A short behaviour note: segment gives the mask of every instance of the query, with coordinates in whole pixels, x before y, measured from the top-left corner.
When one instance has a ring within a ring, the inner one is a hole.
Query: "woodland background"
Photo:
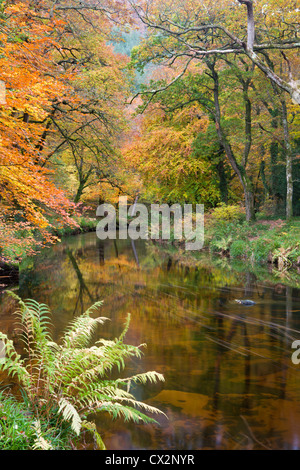
[[[126,195],[134,201],[137,196],[144,202],[204,204],[208,213],[219,207],[240,208],[249,223],[258,216],[287,219],[300,215],[299,40],[299,7],[296,1],[267,0],[263,1],[168,1],[68,0],[0,0],[0,204],[1,259],[5,262],[15,261],[33,253],[40,247],[56,242],[62,229],[75,230],[95,215],[95,209],[100,202],[117,203],[119,195]]]

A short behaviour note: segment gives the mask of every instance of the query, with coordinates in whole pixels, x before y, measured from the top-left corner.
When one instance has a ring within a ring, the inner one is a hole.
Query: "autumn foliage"
[[[241,203],[245,205],[247,221],[254,220],[256,212],[272,199],[275,209],[285,213],[287,219],[300,210],[299,169],[299,118],[297,70],[299,66],[298,15],[297,2],[223,0],[219,2],[166,1],[72,0],[0,0],[0,256],[2,261],[20,259],[24,253],[31,253],[33,242],[40,247],[55,241],[58,227],[76,225],[78,203],[98,205],[99,201],[116,202],[121,193],[134,199],[138,195],[147,202],[203,203],[210,209],[221,203]],[[138,29],[139,41],[131,50],[131,54],[116,53],[116,48],[134,28]]]
[[[75,226],[76,205],[85,188],[98,180],[111,177],[110,158],[116,153],[112,143],[113,127],[117,128],[126,86],[121,70],[125,65],[124,58],[115,56],[108,42],[111,28],[110,20],[115,20],[121,7],[110,5],[109,18],[105,16],[108,10],[99,9],[92,1],[82,14],[76,2],[33,2],[25,0],[21,2],[12,1],[2,4],[0,20],[0,82],[5,89],[0,107],[0,194],[1,214],[0,227],[4,234],[1,238],[2,260],[7,261],[15,257],[10,247],[18,244],[26,250],[32,236],[40,244],[56,241],[55,228],[65,225]],[[75,178],[67,186],[66,177],[75,174]]]

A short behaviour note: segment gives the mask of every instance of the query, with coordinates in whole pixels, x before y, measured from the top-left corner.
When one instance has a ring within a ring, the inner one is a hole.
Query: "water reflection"
[[[31,298],[48,303],[53,313],[54,335],[56,340],[67,323],[97,300],[104,300],[102,315],[112,319],[99,334],[115,338],[121,331],[128,311],[132,314],[132,324],[126,340],[133,344],[148,343],[143,359],[129,364],[129,374],[154,369],[164,374],[166,383],[135,388],[136,397],[162,409],[169,419],[160,418],[160,426],[133,426],[117,421],[112,424],[99,417],[97,422],[109,449],[299,449],[300,429],[300,368],[291,363],[291,345],[294,339],[300,339],[300,306],[299,289],[281,280],[274,283],[273,275],[262,269],[256,272],[242,265],[235,267],[223,259],[213,262],[204,256],[197,263],[181,259],[176,252],[168,253],[159,247],[142,242],[119,241],[101,242],[94,233],[68,239],[24,264],[20,273],[19,294],[24,298]],[[1,330],[13,334],[14,328],[11,313],[14,307],[12,300],[2,296],[0,320]],[[246,308],[234,302],[235,298],[250,298],[257,302],[255,306]]]

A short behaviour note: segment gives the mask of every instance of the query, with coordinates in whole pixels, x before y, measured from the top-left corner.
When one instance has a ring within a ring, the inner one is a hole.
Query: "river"
[[[154,370],[164,375],[165,383],[136,387],[136,397],[161,409],[168,417],[159,416],[159,425],[132,425],[121,421],[107,422],[100,416],[95,418],[108,450],[155,449],[160,450],[237,449],[300,449],[300,366],[292,363],[292,342],[300,338],[300,291],[290,279],[277,277],[264,268],[254,269],[242,262],[235,266],[227,260],[200,255],[196,261],[178,255],[178,250],[166,251],[163,247],[146,242],[116,241],[99,242],[94,232],[66,238],[60,243],[27,260],[21,266],[19,284],[13,287],[23,299],[30,298],[49,304],[53,317],[54,337],[57,341],[62,331],[75,316],[81,313],[98,300],[104,300],[101,315],[110,318],[101,335],[114,338],[121,332],[128,311],[132,318],[126,342],[134,345],[147,344],[142,358],[127,365],[129,374]],[[2,294],[0,298],[0,330],[14,337],[13,300]],[[255,306],[246,307],[234,301],[246,298],[255,301]]]

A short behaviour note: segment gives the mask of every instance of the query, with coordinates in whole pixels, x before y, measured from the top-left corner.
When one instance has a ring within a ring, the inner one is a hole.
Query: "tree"
[[[76,226],[74,219],[76,205],[88,185],[102,181],[119,187],[119,162],[118,143],[125,124],[123,113],[128,80],[125,69],[127,59],[115,54],[109,42],[114,21],[124,13],[124,21],[129,21],[122,6],[108,1],[105,8],[96,2],[37,1],[24,0],[22,4],[16,0],[1,5],[0,30],[1,103],[0,108],[0,171],[1,209],[0,228],[5,232],[1,245],[1,256],[3,260],[19,259],[22,253],[31,251],[33,241],[48,243],[58,239],[53,234],[56,228],[66,224]],[[61,177],[70,162],[70,155],[77,175],[78,187],[74,192],[74,185],[70,192],[66,191],[66,173]],[[17,248],[13,254],[10,246],[17,244]],[[73,196],[75,204],[69,201]]]
[[[238,178],[243,188],[245,201],[247,221],[255,218],[254,206],[254,191],[253,180],[254,174],[248,169],[252,144],[252,107],[250,95],[250,88],[253,78],[253,70],[244,63],[237,63],[229,69],[230,73],[214,58],[205,59],[206,69],[202,68],[201,76],[197,67],[191,68],[183,78],[179,79],[164,91],[157,95],[152,101],[157,100],[163,108],[169,113],[177,109],[183,114],[183,109],[187,108],[186,114],[192,103],[198,103],[198,115],[203,115],[204,121],[209,121],[215,126],[215,136],[218,142],[218,152],[221,157],[219,163],[224,161],[225,154],[235,174]],[[202,197],[202,202],[207,202],[206,195],[203,185],[204,181],[210,181],[211,189],[214,187],[211,163],[199,155],[202,165],[200,174],[193,172],[193,178],[200,178],[197,183]],[[225,95],[224,90],[232,90],[234,86],[238,98],[230,108],[229,112],[224,105]],[[191,139],[198,139],[198,146],[206,132],[200,127],[200,134],[191,134]],[[191,156],[182,151],[179,159],[183,162],[190,158],[190,165],[194,165]],[[237,124],[237,118],[236,114],[244,116],[244,128]],[[161,172],[167,170],[168,162],[161,167]],[[156,142],[156,151],[160,156],[163,151],[158,152],[159,147]],[[234,120],[234,127],[228,124],[230,120]],[[164,138],[163,149],[167,148]],[[215,168],[214,172],[220,170],[220,166]],[[211,155],[216,150],[210,150]],[[173,144],[175,139],[173,135]],[[190,193],[189,197],[193,199]],[[245,68],[244,72],[241,67]]]
[[[60,101],[54,101],[48,110],[47,128],[43,135],[39,149],[43,154],[43,166],[52,168],[58,165],[65,167],[66,172],[76,173],[78,187],[74,189],[74,178],[68,193],[75,203],[79,202],[86,189],[101,182],[119,188],[123,183],[119,170],[121,165],[118,147],[125,126],[124,109],[129,90],[130,80],[126,68],[128,58],[115,53],[111,41],[117,41],[121,31],[122,23],[130,24],[131,20],[125,7],[115,1],[99,2],[92,1],[80,2],[76,1],[66,2],[62,0],[55,1],[45,0],[33,5],[36,12],[47,24],[55,19],[59,26],[53,29],[53,36],[56,40],[56,47],[52,48],[51,53],[55,76],[64,77],[64,82],[69,88]],[[119,31],[112,27],[119,24]]]
[[[33,1],[24,0],[23,4],[15,1],[2,5],[0,28],[1,42],[1,102],[0,179],[2,203],[6,205],[6,213],[12,215],[12,209],[18,210],[18,216],[29,222],[33,230],[38,229],[50,241],[51,222],[75,224],[70,215],[74,213],[75,207],[66,196],[74,197],[75,203],[79,201],[85,188],[89,185],[101,181],[119,187],[119,160],[118,144],[125,125],[124,106],[128,85],[126,66],[128,59],[116,54],[109,42],[112,38],[112,26],[123,15],[123,22],[131,22],[122,5],[112,1],[105,4],[98,2]],[[66,166],[65,157],[70,165],[70,155],[78,178],[78,188],[70,194],[59,189],[61,169]]]
[[[140,176],[143,184],[139,191],[140,197],[152,202],[185,203],[204,203],[211,207],[215,205],[221,199],[217,180],[213,182],[213,166],[208,159],[201,156],[192,145],[199,134],[205,134],[209,120],[204,116],[200,119],[201,108],[196,102],[183,108],[177,108],[167,113],[164,108],[165,103],[171,104],[167,97],[163,97],[165,101],[150,105],[143,119],[139,132],[135,132],[123,148],[124,159],[128,162],[128,167],[133,167]],[[178,88],[174,93],[179,94],[182,89],[178,82]]]
[[[284,28],[280,35],[276,34],[276,43],[273,39],[267,27],[267,38],[263,33],[266,25],[260,23],[258,27],[255,26],[253,0],[237,0],[238,4],[247,6],[247,38],[245,42],[243,31],[238,18],[240,14],[233,2],[229,1],[220,2],[218,7],[207,2],[201,2],[201,5],[195,8],[188,1],[172,7],[166,2],[164,7],[158,6],[156,2],[147,2],[144,10],[138,3],[130,2],[136,13],[144,24],[148,27],[161,32],[163,36],[171,38],[175,41],[176,47],[172,50],[167,47],[165,51],[170,61],[175,61],[176,57],[191,57],[202,59],[207,56],[216,55],[242,54],[246,56],[277,86],[288,93],[294,101],[300,105],[300,90],[298,82],[293,77],[290,65],[287,74],[278,75],[261,57],[267,50],[279,52],[296,50],[300,47],[300,43],[297,34],[297,22],[295,17],[300,13],[294,1],[286,2],[282,4],[273,1],[263,2],[258,2],[260,20],[267,10],[270,15],[275,10],[276,18],[282,14],[282,22],[285,26]],[[254,42],[257,37],[263,39],[262,44]]]
[[[214,82],[213,89],[214,119],[219,140],[232,167],[239,179],[244,191],[247,219],[254,219],[254,186],[246,167],[253,144],[252,105],[249,92],[255,89],[255,85],[260,78],[257,70],[262,71],[279,95],[283,96],[283,90],[287,91],[297,101],[295,85],[292,79],[292,72],[297,63],[294,51],[298,48],[297,35],[291,12],[295,6],[292,1],[286,6],[279,5],[283,19],[278,18],[277,10],[271,1],[263,5],[269,12],[276,12],[275,25],[269,23],[268,16],[264,16],[263,9],[255,29],[252,2],[237,2],[247,4],[248,19],[247,44],[239,38],[244,32],[236,16],[240,13],[239,5],[224,1],[212,6],[206,1],[194,8],[188,0],[173,7],[168,1],[163,7],[155,2],[148,3],[144,9],[134,6],[137,13],[142,21],[149,29],[149,34],[140,48],[133,51],[133,60],[141,69],[149,62],[167,67],[175,71],[172,79],[162,85],[150,86],[140,91],[146,98],[145,107],[159,94],[165,92],[190,71],[196,62],[205,63],[210,70],[210,75]],[[222,122],[224,110],[220,104],[220,91],[219,76],[224,67],[222,62],[234,72],[232,76],[238,76],[243,91],[245,143],[241,158],[235,156]],[[293,185],[291,174],[291,148],[288,129],[287,112],[281,99],[282,121],[285,138],[287,181],[287,217],[291,217],[291,206]],[[281,78],[274,71],[278,64],[283,72]],[[247,71],[245,76],[238,71],[240,66]],[[289,81],[284,79],[285,74],[289,76]],[[249,72],[254,77],[249,80]],[[255,38],[259,40],[259,44],[255,42]],[[279,51],[280,55],[274,55]]]
[[[74,220],[70,217],[75,208],[65,196],[62,190],[53,183],[53,172],[42,165],[42,159],[39,149],[40,143],[47,126],[47,109],[53,101],[60,100],[66,90],[65,84],[59,79],[54,77],[52,71],[52,65],[46,50],[53,48],[52,27],[46,25],[39,20],[31,9],[26,4],[13,4],[4,8],[0,24],[1,56],[0,61],[1,77],[6,87],[6,103],[0,107],[0,180],[2,212],[6,218],[13,218],[12,210],[16,211],[16,221],[28,222],[32,229],[38,229],[46,241],[51,241],[52,236],[48,229],[51,228],[51,222],[75,224]]]

